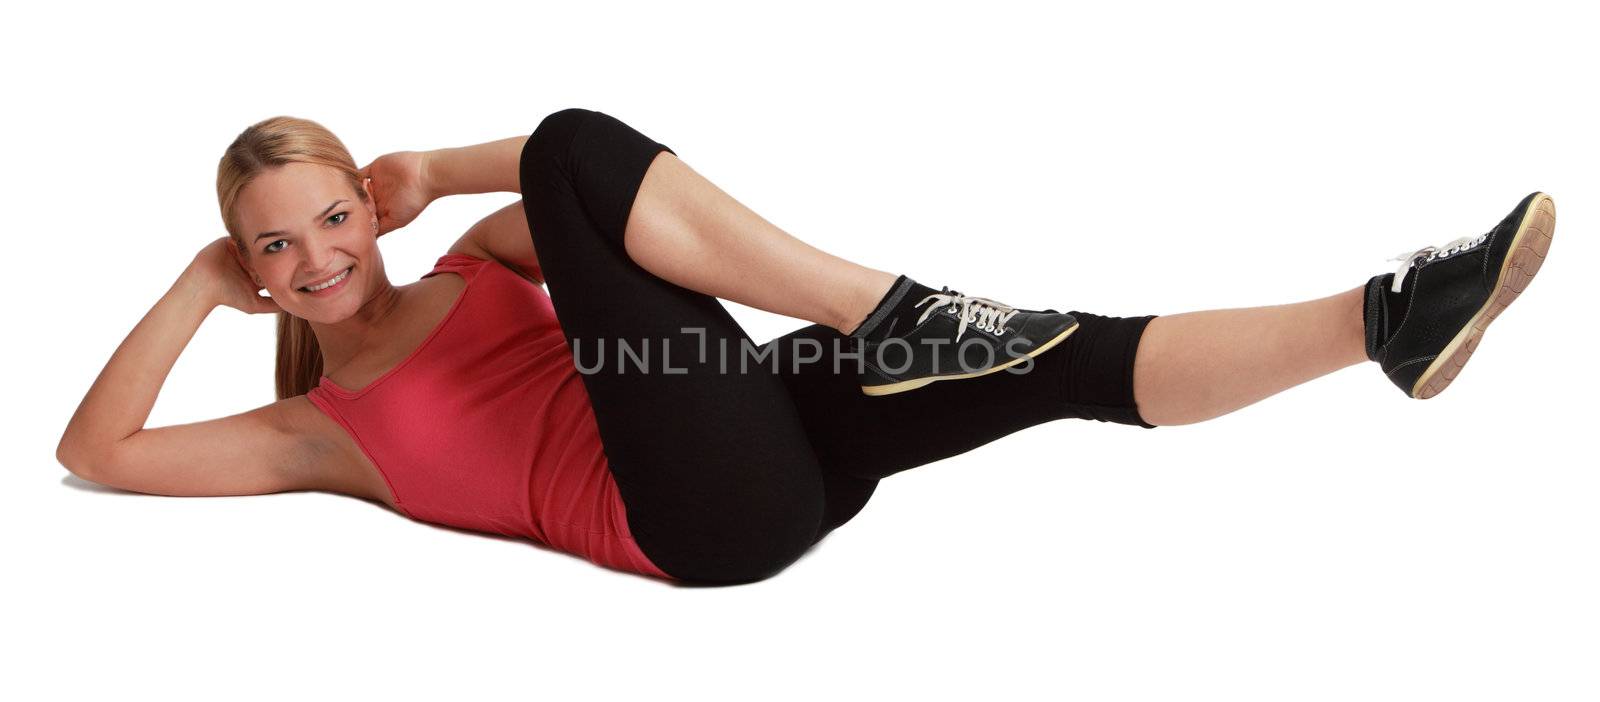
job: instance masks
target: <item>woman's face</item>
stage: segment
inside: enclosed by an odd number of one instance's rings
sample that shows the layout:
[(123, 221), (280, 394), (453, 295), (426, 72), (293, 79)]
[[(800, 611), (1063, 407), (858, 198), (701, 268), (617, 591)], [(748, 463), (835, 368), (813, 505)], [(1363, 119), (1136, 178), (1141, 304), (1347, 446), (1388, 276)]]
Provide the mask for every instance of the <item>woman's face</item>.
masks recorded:
[[(238, 224), (247, 265), (257, 280), (284, 311), (308, 321), (331, 324), (353, 316), (371, 294), (374, 282), (386, 280), (376, 242), (375, 213), (369, 206), (370, 194), (364, 203), (335, 168), (313, 164), (291, 163), (265, 170), (242, 190), (237, 201)], [(343, 275), (333, 286), (317, 292), (307, 288)]]

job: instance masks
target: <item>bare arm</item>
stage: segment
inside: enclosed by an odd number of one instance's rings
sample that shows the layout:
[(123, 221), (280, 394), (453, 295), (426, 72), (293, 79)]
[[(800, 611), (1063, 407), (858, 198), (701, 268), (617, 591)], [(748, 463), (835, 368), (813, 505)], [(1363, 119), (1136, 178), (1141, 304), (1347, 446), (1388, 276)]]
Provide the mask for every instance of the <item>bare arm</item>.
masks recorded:
[[(175, 495), (255, 494), (300, 488), (311, 483), (310, 473), (315, 471), (312, 446), (288, 423), (287, 404), (304, 398), (291, 398), (249, 412), (207, 422), (145, 430), (144, 425), (171, 368), (208, 314), (221, 303), (213, 273), (201, 269), (202, 257), (197, 257), (119, 346), (78, 407), (58, 444), (57, 459), (71, 471), (85, 479), (130, 490)], [(268, 311), (266, 304), (245, 301), (236, 305), (263, 305), (254, 311)], [(221, 249), (209, 248), (203, 256), (222, 256)]]
[[(425, 183), (431, 199), (457, 194), (492, 192), (520, 192), (520, 158), (529, 136), (523, 135), (472, 146), (428, 151), (422, 159)], [(449, 253), (463, 253), (495, 259), (530, 278), (534, 283), (543, 284), (543, 275), (532, 243), (530, 230), (522, 200), (505, 206), (476, 223), (450, 248)]]
[(426, 173), (424, 180), (430, 200), (452, 195), (497, 192), (520, 192), (520, 157), (528, 136), (522, 135), (476, 145), (441, 149), (426, 152), (424, 161)]
[[(374, 196), (377, 202), (381, 232), (401, 228), (414, 219), (431, 201), (450, 195), (495, 192), (520, 192), (520, 160), (529, 137), (522, 135), (470, 146), (423, 151), (401, 151), (380, 156), (361, 171), (371, 177)], [(533, 245), (523, 205), (520, 200), (496, 211), (477, 223), (450, 248), (449, 252), (496, 259), (538, 284), (543, 284), (543, 277)]]
[(142, 429), (170, 370), (201, 324), (217, 304), (209, 298), (205, 285), (187, 269), (135, 327), (114, 353), (80, 404), (67, 427), (58, 447), (58, 456), (69, 469), (114, 450), (117, 444)]
[(544, 276), (532, 241), (530, 229), (522, 200), (516, 200), (475, 223), (446, 253), (461, 253), (481, 258), (495, 259), (515, 272), (519, 272), (536, 284), (544, 285)]

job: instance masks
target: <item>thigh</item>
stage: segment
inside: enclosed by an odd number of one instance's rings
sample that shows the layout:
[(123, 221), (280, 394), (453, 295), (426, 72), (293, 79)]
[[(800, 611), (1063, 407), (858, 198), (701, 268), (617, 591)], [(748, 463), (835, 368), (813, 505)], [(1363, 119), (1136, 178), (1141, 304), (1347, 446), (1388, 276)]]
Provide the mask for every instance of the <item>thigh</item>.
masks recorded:
[(622, 241), (629, 212), (646, 171), (661, 151), (672, 151), (604, 113), (575, 109), (552, 113), (535, 129), (520, 158), (522, 194), (534, 244), (553, 304), (588, 392), (609, 464), (626, 507), (630, 530), (644, 553), (668, 574), (685, 580), (742, 582), (768, 576), (795, 560), (817, 537), (823, 516), (824, 483), (818, 463), (783, 381), (770, 374), (720, 373), (719, 358), (701, 352), (706, 344), (752, 345), (750, 339), (717, 299), (673, 284), (646, 271), (629, 258)]
[(916, 390), (884, 396), (867, 396), (860, 391), (850, 346), (838, 331), (821, 325), (810, 325), (766, 343), (780, 360), (777, 365), (824, 471), (862, 480), (873, 480), (972, 450), (1021, 429), (1069, 417), (1155, 428), (1139, 417), (1132, 391), (1133, 360), (1142, 331), (1153, 317), (1110, 317), (1073, 311), (1081, 327), (1060, 344), (1034, 358), (1032, 364), (975, 378), (935, 382)]

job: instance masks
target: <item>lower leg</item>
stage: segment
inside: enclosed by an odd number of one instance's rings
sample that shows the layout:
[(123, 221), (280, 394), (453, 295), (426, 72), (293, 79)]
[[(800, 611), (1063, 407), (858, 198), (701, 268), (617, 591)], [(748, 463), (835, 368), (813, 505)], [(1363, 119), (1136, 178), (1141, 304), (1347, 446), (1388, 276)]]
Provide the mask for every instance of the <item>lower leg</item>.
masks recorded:
[(624, 236), (626, 252), (640, 267), (673, 284), (744, 305), (829, 326), (847, 335), (865, 319), (889, 290), (897, 275), (868, 268), (815, 248), (775, 226), (706, 179), (672, 153), (664, 150), (654, 159), (643, 180), (627, 220)]
[(1134, 393), (1141, 417), (1153, 425), (1177, 425), (1194, 423), (1224, 415), (1299, 384), (1369, 359), (1365, 357), (1362, 285), (1340, 294), (1299, 303), (1247, 308), (1212, 310), (1159, 316), (1152, 320), (1141, 337), (1135, 358)]

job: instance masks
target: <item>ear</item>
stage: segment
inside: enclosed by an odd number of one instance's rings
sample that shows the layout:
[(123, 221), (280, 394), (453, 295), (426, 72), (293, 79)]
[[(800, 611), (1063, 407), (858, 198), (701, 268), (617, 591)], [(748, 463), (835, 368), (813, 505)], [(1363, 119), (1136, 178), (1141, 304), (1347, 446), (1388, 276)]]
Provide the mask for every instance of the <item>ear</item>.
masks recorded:
[(378, 210), (376, 200), (371, 191), (371, 180), (370, 176), (363, 175), (362, 185), (361, 186), (366, 195), (367, 204), (371, 211), (372, 216), (369, 220), (369, 228), (376, 237), (381, 235), (378, 222)]
[(235, 240), (229, 237), (227, 244), (230, 251), (240, 267), (248, 273), (259, 288), (265, 287), (260, 278), (256, 273), (245, 256), (241, 252)]

